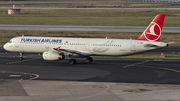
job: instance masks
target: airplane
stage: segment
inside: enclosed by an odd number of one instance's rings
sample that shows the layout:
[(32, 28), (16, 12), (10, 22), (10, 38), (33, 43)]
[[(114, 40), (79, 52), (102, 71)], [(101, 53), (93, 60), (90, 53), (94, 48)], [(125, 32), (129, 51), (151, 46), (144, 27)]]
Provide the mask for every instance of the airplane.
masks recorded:
[(12, 38), (9, 42), (6, 43), (3, 47), (6, 51), (15, 52), (19, 52), (20, 54), (20, 60), (23, 60), (23, 54), (26, 53), (42, 53), (42, 56), (44, 60), (62, 60), (66, 58), (64, 57), (68, 57), (70, 58), (69, 63), (72, 64), (76, 64), (76, 61), (77, 62), (75, 58), (86, 58), (86, 62), (91, 63), (89, 62), (93, 62), (93, 60), (91, 56), (124, 56), (143, 53), (149, 51), (155, 50), (161, 48), (168, 47), (169, 43), (170, 44), (174, 42), (160, 42), (160, 38), (166, 14), (157, 14), (156, 16), (144, 31), (138, 38), (134, 39), (118, 39), (98, 38), (78, 38), (58, 37), (46, 37), (26, 36), (21, 36)]

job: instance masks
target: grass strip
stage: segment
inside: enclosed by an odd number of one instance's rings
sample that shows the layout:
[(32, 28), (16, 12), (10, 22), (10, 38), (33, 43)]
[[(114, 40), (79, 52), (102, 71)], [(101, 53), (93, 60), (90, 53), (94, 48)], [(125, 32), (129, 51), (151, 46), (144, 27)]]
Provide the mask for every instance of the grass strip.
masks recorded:
[[(138, 10), (124, 10), (122, 15), (122, 10), (120, 9), (77, 9), (48, 9), (44, 10), (40, 9), (30, 9), (32, 10), (27, 9), (23, 9), (21, 10), (21, 14), (17, 15), (10, 15), (6, 14), (8, 10), (0, 9), (0, 24), (18, 24), (37, 25), (72, 25), (91, 26), (147, 26), (150, 22), (156, 15), (160, 13), (164, 13), (168, 15), (167, 16), (165, 20), (165, 26), (176, 26), (176, 27), (180, 26), (179, 21), (180, 23), (180, 17), (177, 15), (180, 14), (180, 11), (176, 11), (170, 10), (171, 11), (165, 10)], [(4, 12), (6, 13), (4, 15), (3, 11)]]
[(161, 56), (161, 54), (136, 54), (138, 55), (127, 56), (119, 57), (122, 58), (137, 58), (150, 59), (180, 59), (180, 54), (164, 54), (164, 56)]

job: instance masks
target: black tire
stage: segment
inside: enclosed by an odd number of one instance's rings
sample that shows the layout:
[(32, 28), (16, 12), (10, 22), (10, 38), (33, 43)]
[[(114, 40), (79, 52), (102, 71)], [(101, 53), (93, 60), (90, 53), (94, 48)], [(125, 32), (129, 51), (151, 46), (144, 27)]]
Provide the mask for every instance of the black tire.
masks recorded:
[(76, 64), (76, 59), (70, 59), (69, 62), (71, 64)]
[(87, 63), (89, 63), (93, 61), (94, 60), (90, 57), (87, 57), (86, 60)]
[(20, 61), (23, 61), (23, 57), (20, 57)]

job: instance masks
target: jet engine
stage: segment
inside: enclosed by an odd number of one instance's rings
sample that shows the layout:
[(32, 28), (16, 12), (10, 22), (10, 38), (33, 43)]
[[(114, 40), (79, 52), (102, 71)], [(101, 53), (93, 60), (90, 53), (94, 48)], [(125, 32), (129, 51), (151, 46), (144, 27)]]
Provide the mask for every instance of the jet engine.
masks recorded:
[(54, 51), (46, 51), (48, 52), (44, 52), (42, 56), (44, 60), (61, 60), (62, 58), (61, 54), (60, 56), (58, 52)]

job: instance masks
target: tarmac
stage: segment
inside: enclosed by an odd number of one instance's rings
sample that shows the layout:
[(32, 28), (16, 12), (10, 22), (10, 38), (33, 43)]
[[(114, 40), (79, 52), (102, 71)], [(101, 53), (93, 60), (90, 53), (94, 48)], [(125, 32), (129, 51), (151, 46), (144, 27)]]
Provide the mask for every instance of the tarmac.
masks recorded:
[(0, 49), (0, 101), (180, 101), (180, 67), (180, 60), (154, 59), (134, 59), (112, 58), (94, 58), (94, 63), (85, 63), (85, 59), (77, 59), (78, 63), (74, 65), (70, 65), (68, 62), (68, 58), (64, 60), (60, 61), (47, 61), (43, 60), (41, 56), (36, 54), (35, 55), (29, 54), (25, 54), (24, 61), (19, 61), (19, 53), (12, 53), (6, 52), (2, 49)]

